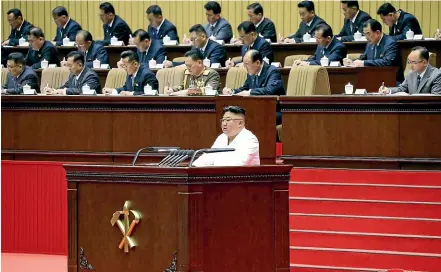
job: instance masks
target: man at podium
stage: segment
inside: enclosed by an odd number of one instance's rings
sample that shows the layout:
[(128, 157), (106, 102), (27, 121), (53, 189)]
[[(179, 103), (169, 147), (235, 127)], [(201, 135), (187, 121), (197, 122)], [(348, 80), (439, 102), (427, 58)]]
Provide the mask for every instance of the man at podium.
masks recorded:
[(259, 143), (257, 137), (250, 131), (245, 128), (245, 115), (246, 111), (242, 108), (238, 106), (228, 106), (223, 109), (224, 115), (220, 121), (223, 134), (218, 136), (212, 147), (213, 148), (235, 148), (236, 151), (228, 152), (204, 154), (197, 159), (193, 164), (193, 166), (239, 166), (260, 165), (259, 148)]

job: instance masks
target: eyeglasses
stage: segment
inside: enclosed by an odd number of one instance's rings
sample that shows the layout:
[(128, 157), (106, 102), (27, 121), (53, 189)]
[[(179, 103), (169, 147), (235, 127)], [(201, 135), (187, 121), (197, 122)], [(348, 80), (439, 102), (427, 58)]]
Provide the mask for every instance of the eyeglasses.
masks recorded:
[(190, 40), (192, 42), (193, 42), (200, 38), (199, 36), (195, 37), (191, 37)]
[(243, 121), (243, 119), (236, 119), (226, 118), (224, 119), (220, 119), (220, 122), (221, 124), (225, 122), (228, 123), (230, 123), (232, 121)]
[(407, 60), (407, 64), (413, 64), (413, 65), (423, 62), (423, 60), (417, 61), (413, 61)]

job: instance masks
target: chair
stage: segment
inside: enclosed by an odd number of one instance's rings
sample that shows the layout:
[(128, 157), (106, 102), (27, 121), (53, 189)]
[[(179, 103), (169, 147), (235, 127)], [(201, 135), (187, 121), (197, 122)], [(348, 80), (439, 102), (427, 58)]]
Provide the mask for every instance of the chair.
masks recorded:
[(284, 67), (291, 66), (292, 66), (295, 60), (298, 60), (305, 61), (311, 57), (311, 55), (289, 55), (291, 56), (287, 56), (284, 61)]
[(177, 62), (178, 63), (184, 63), (186, 58), (187, 57), (177, 57), (173, 59), (173, 63)]
[(165, 92), (164, 91), (165, 86), (169, 86), (170, 87), (174, 86), (178, 86), (182, 83), (184, 75), (184, 72), (186, 68), (185, 66), (177, 66), (177, 67), (161, 69), (157, 71), (156, 76), (158, 80), (159, 84), (159, 88), (158, 92), (161, 94)]
[(118, 68), (114, 68), (109, 71), (109, 72), (106, 79), (105, 86), (107, 88), (119, 88), (123, 86), (124, 86), (126, 79), (127, 74), (125, 70), (126, 69)]
[[(429, 52), (429, 64), (434, 67), (436, 67), (436, 53)], [(406, 64), (405, 70), (404, 73), (404, 77), (407, 77), (408, 73), (409, 75), (410, 69), (410, 64)]]
[(244, 83), (247, 77), (247, 72), (245, 68), (243, 67), (233, 67), (228, 70), (226, 77), (226, 84), (225, 82), (226, 87), (233, 89), (241, 87)]
[(287, 96), (298, 96), (321, 95), (330, 95), (330, 86), (328, 73), (325, 67), (318, 66), (301, 66), (297, 67), (293, 67), (290, 71), (287, 87)]
[(239, 63), (242, 62), (242, 56), (237, 56), (230, 59), (235, 63)]
[(5, 83), (6, 84), (8, 72), (8, 69), (6, 68), (2, 68), (1, 71), (1, 85), (2, 87)]
[(347, 58), (353, 61), (359, 59), (362, 54), (363, 53), (349, 53), (348, 55), (347, 53)]
[(47, 86), (54, 88), (58, 88), (65, 84), (65, 83), (68, 79), (70, 72), (68, 68), (64, 67), (57, 67), (55, 68), (47, 68), (42, 70), (41, 81), (40, 89), (42, 90)]

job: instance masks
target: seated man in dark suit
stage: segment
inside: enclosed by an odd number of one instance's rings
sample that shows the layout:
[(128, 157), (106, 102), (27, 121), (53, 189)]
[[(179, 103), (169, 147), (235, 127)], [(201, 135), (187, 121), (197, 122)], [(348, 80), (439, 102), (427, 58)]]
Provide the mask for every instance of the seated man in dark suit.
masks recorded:
[(45, 87), (43, 91), (47, 94), (72, 95), (77, 95), (82, 94), (83, 87), (87, 85), (91, 90), (95, 90), (97, 93), (101, 93), (101, 86), (100, 81), (98, 76), (95, 72), (84, 65), (84, 56), (81, 52), (73, 51), (68, 54), (67, 59), (67, 66), (70, 70), (70, 74), (67, 81), (62, 86), (57, 89), (54, 89), (50, 87)]
[(204, 26), (208, 37), (215, 37), (212, 39), (218, 40), (222, 40), (226, 43), (229, 43), (233, 35), (232, 27), (228, 21), (221, 17), (221, 7), (219, 3), (215, 1), (208, 1), (204, 6), (208, 23)]
[(45, 60), (48, 61), (48, 64), (55, 64), (60, 67), (60, 61), (58, 57), (58, 52), (56, 47), (49, 41), (45, 40), (45, 36), (41, 28), (33, 27), (29, 33), (28, 40), (30, 47), (27, 54), (25, 59), (26, 65), (30, 66), (34, 69), (37, 69), (41, 68), (41, 61)]
[(80, 25), (75, 21), (69, 17), (66, 8), (61, 6), (57, 6), (52, 12), (53, 19), (57, 26), (56, 33), (56, 37), (55, 35), (54, 41), (57, 46), (63, 45), (63, 39), (67, 37), (71, 41), (75, 41), (76, 36), (78, 31), (82, 29)]
[(115, 10), (112, 4), (108, 2), (105, 2), (99, 5), (100, 11), (100, 17), (103, 23), (104, 40), (96, 41), (101, 43), (106, 46), (111, 44), (111, 38), (116, 37), (119, 41), (123, 41), (126, 46), (129, 42), (130, 36), (132, 33), (130, 28), (126, 22), (121, 18), (115, 14)]
[(320, 59), (326, 56), (330, 62), (337, 61), (342, 64), (342, 60), (346, 57), (346, 48), (344, 44), (333, 36), (332, 28), (326, 24), (321, 24), (316, 27), (315, 33), (315, 37), (317, 41), (318, 45), (315, 54), (306, 61), (296, 60), (293, 65), (295, 66), (312, 65), (321, 65)]
[(113, 94), (117, 92), (121, 95), (126, 96), (140, 95), (144, 94), (144, 86), (149, 85), (152, 87), (152, 90), (158, 90), (158, 81), (153, 73), (146, 67), (140, 64), (138, 56), (136, 52), (129, 50), (121, 53), (121, 59), (123, 67), (127, 73), (126, 81), (124, 86), (116, 89), (108, 88), (103, 88), (103, 93), (108, 95)]
[(176, 26), (162, 16), (162, 12), (161, 8), (157, 5), (152, 5), (146, 10), (147, 18), (150, 24), (148, 26), (148, 32), (151, 38), (157, 40), (162, 40), (166, 35), (172, 40), (176, 40), (179, 44), (179, 38)]
[(429, 63), (429, 54), (428, 50), (424, 47), (417, 46), (417, 47), (412, 48), (412, 50), (408, 57), (407, 63), (410, 64), (411, 72), (407, 76), (403, 83), (397, 87), (388, 88), (383, 86), (380, 87), (379, 92), (385, 94), (394, 93), (398, 93), (417, 94), (421, 93), (432, 94), (441, 94), (441, 70), (431, 66)]
[[(85, 65), (89, 68), (93, 68), (93, 61), (98, 60), (100, 61), (100, 64), (109, 64), (109, 60), (108, 53), (105, 47), (100, 43), (94, 41), (91, 33), (85, 30), (80, 30), (76, 36), (76, 43), (78, 50), (84, 54), (85, 58)], [(62, 62), (63, 67), (64, 63)]]
[(272, 43), (273, 42), (277, 42), (277, 38), (276, 29), (274, 23), (269, 19), (265, 17), (264, 18), (264, 13), (262, 5), (258, 3), (254, 3), (252, 4), (251, 4), (247, 7), (248, 11), (248, 15), (251, 22), (255, 25), (256, 29), (256, 31), (259, 35), (265, 39), (270, 39)]
[(226, 87), (223, 90), (223, 94), (229, 95), (230, 94), (236, 94), (241, 96), (260, 95), (285, 95), (286, 93), (283, 84), (281, 73), (279, 69), (264, 62), (262, 54), (256, 50), (250, 50), (245, 54), (243, 63), (248, 73), (247, 78), (243, 86), (237, 89), (233, 89)]
[(393, 37), (396, 40), (406, 40), (406, 31), (412, 30), (415, 35), (422, 34), (422, 31), (419, 23), (417, 19), (414, 15), (405, 12), (401, 9), (397, 11), (394, 6), (389, 3), (385, 3), (378, 8), (377, 13), (381, 18), (384, 24), (389, 25), (389, 35)]
[(20, 10), (16, 8), (14, 8), (7, 11), (7, 19), (9, 23), (11, 26), (11, 32), (8, 38), (8, 40), (2, 42), (2, 46), (8, 45), (11, 46), (15, 46), (19, 45), (19, 39), (23, 37), (26, 41), (30, 30), (34, 27), (32, 24), (27, 21), (23, 19), (23, 16)]
[(382, 25), (377, 20), (371, 19), (366, 21), (363, 28), (364, 35), (368, 41), (365, 51), (361, 56), (359, 60), (352, 61), (346, 58), (343, 60), (345, 66), (354, 66), (358, 67), (371, 66), (395, 66), (399, 67), (396, 77), (397, 84), (400, 84), (404, 79), (402, 64), (401, 54), (396, 40), (389, 36), (382, 33)]
[[(266, 40), (262, 38), (256, 33), (256, 29), (253, 23), (248, 21), (244, 21), (239, 25), (237, 29), (239, 33), (240, 37), (244, 44), (241, 49), (242, 60), (246, 52), (253, 49), (259, 51), (261, 55), (269, 60), (269, 64), (274, 61), (274, 57), (273, 52), (270, 44)], [(228, 67), (232, 67), (235, 65), (231, 60), (227, 60), (226, 65)]]
[(164, 62), (166, 55), (164, 46), (161, 41), (151, 39), (149, 33), (141, 29), (138, 29), (134, 34), (134, 42), (137, 47), (137, 52), (140, 63), (148, 68), (149, 68), (149, 61), (153, 59), (158, 65)]
[(10, 54), (7, 58), (7, 66), (9, 73), (8, 72), (6, 83), (2, 87), (4, 93), (11, 94), (23, 94), (23, 86), (27, 85), (30, 86), (30, 89), (34, 89), (39, 92), (38, 78), (35, 72), (31, 67), (25, 66), (25, 62), (24, 57), (22, 53), (15, 52)]
[(303, 42), (303, 34), (309, 33), (313, 38), (315, 34), (315, 29), (318, 24), (327, 23), (321, 18), (315, 14), (315, 7), (313, 1), (301, 1), (298, 5), (299, 14), (301, 18), (301, 22), (298, 29), (296, 33), (288, 37), (281, 40), (281, 42), (286, 43), (299, 43)]
[(226, 57), (226, 52), (224, 47), (216, 42), (209, 39), (207, 36), (205, 29), (202, 25), (199, 24), (192, 26), (189, 30), (191, 36), (190, 39), (194, 46), (196, 48), (202, 52), (205, 58), (210, 60), (211, 64), (220, 62), (221, 66), (225, 65)]
[(344, 21), (344, 25), (340, 33), (336, 37), (343, 42), (354, 41), (354, 35), (357, 31), (362, 35), (363, 29), (363, 25), (367, 20), (371, 19), (369, 14), (359, 9), (359, 5), (358, 1), (341, 1), (342, 10), (345, 18)]

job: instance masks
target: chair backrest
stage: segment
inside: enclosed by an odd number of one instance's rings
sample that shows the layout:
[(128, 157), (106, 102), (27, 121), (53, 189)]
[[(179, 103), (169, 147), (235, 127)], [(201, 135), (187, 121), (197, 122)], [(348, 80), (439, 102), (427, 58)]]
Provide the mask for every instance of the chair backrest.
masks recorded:
[(233, 89), (238, 88), (242, 86), (246, 80), (247, 76), (247, 70), (243, 67), (234, 67), (229, 69), (226, 76), (226, 80), (225, 87), (227, 87)]
[(105, 86), (107, 88), (119, 88), (123, 86), (124, 86), (126, 80), (127, 74), (128, 73), (124, 70), (126, 69), (118, 68), (112, 68), (109, 72), (106, 79)]
[(231, 60), (235, 63), (243, 62), (242, 61), (242, 56), (235, 56), (237, 57), (233, 57)]
[(3, 86), (6, 82), (7, 81), (8, 69), (6, 68), (2, 68), (1, 71), (1, 86)]
[(58, 88), (62, 86), (68, 79), (70, 72), (68, 68), (66, 67), (57, 67), (55, 68), (47, 68), (42, 70), (40, 89), (42, 90), (47, 86), (54, 88)]
[(291, 66), (292, 66), (295, 60), (299, 60), (304, 61), (310, 58), (312, 56), (310, 55), (291, 55), (286, 57), (284, 63), (284, 67)]
[[(429, 52), (429, 63), (431, 66), (436, 67), (436, 53)], [(404, 73), (404, 77), (408, 77), (407, 76), (410, 71), (410, 64), (406, 64), (405, 70)]]
[(359, 59), (362, 54), (363, 53), (349, 53), (348, 55), (347, 53), (347, 58), (353, 61)]
[(173, 62), (184, 63), (186, 58), (187, 57), (177, 57), (173, 59)]
[(330, 86), (328, 73), (325, 67), (318, 66), (301, 66), (297, 67), (293, 67), (290, 71), (287, 87), (287, 96), (298, 96), (321, 95), (330, 95)]
[(184, 73), (186, 68), (185, 66), (177, 66), (177, 67), (161, 69), (157, 71), (156, 76), (158, 80), (159, 85), (158, 89), (159, 88), (158, 92), (162, 94), (164, 91), (165, 86), (173, 87), (174, 86), (179, 86), (182, 82), (184, 77)]

